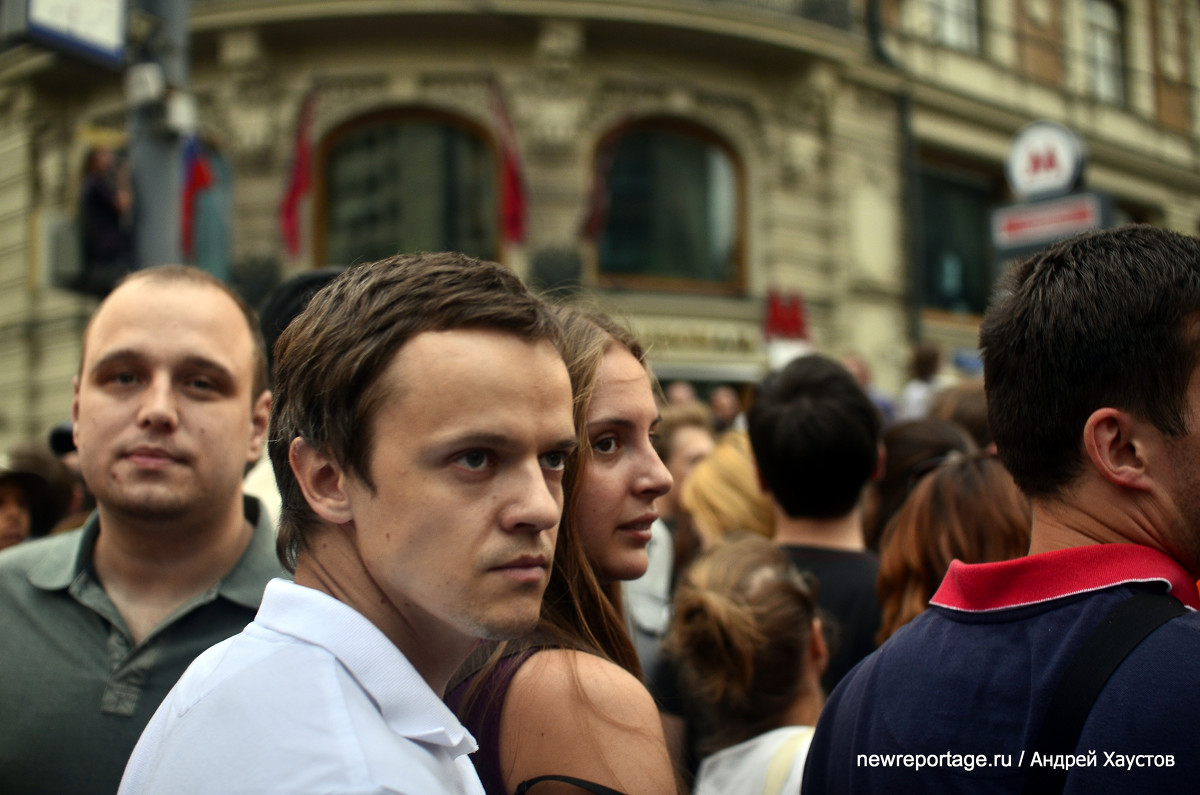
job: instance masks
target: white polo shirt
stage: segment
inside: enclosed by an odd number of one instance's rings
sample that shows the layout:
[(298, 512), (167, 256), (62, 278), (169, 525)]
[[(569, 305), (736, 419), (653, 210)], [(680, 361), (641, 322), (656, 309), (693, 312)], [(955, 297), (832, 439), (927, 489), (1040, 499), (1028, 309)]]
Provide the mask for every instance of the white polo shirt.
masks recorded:
[(404, 793), (408, 795), (439, 793), (484, 794), (468, 755), (477, 748), (474, 739), (396, 647), (370, 621), (345, 604), (321, 592), (278, 579), (268, 583), (257, 617), (243, 632), (207, 650), (193, 662), (158, 709), (132, 752), (119, 793)]

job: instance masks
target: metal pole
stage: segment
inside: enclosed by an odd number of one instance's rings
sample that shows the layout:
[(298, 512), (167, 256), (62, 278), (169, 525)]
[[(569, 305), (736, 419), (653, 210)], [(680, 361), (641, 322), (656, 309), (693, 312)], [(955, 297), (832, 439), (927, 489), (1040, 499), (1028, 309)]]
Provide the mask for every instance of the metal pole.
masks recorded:
[(131, 0), (134, 8), (139, 8), (153, 20), (150, 33), (137, 49), (134, 62), (154, 62), (162, 68), (167, 88), (166, 99), (129, 108), (128, 119), (134, 202), (134, 267), (138, 269), (182, 262), (180, 223), (180, 205), (182, 182), (182, 141), (179, 134), (167, 125), (167, 105), (173, 95), (187, 92), (189, 76), (188, 0)]

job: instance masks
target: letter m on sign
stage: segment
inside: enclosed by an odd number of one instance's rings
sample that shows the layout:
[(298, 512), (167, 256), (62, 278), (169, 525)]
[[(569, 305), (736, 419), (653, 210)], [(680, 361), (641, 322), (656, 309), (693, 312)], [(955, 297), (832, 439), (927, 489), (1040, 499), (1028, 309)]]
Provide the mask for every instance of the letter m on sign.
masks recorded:
[(1057, 161), (1056, 150), (1052, 148), (1047, 148), (1039, 152), (1034, 151), (1029, 154), (1028, 168), (1030, 175), (1035, 176), (1054, 172), (1058, 169)]

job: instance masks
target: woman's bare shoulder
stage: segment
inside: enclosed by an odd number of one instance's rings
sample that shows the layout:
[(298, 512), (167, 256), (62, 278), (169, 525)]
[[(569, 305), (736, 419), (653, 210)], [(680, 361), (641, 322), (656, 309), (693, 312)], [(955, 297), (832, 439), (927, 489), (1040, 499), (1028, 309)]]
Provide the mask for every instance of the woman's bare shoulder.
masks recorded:
[(657, 709), (650, 694), (638, 679), (614, 663), (585, 652), (549, 648), (533, 655), (516, 671), (506, 699), (501, 722), (501, 764), (508, 790), (513, 791), (519, 782), (541, 775), (569, 775), (632, 793), (674, 793), (674, 778)]

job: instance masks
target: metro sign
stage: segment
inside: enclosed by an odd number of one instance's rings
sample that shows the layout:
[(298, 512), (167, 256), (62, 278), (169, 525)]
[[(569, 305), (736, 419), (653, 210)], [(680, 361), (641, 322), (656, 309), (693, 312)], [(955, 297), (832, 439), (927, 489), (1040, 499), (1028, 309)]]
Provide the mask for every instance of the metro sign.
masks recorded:
[(1110, 226), (1111, 212), (1107, 198), (1098, 192), (1086, 192), (1037, 202), (1029, 202), (999, 207), (992, 211), (992, 241), (994, 250), (1001, 261), (1033, 252), (1053, 242), (1090, 230)]
[(1084, 157), (1083, 144), (1069, 128), (1055, 122), (1041, 120), (1026, 125), (1014, 136), (1006, 162), (1006, 174), (1011, 188), (1018, 197), (1024, 199), (1066, 194), (1075, 187), (1082, 172)]

